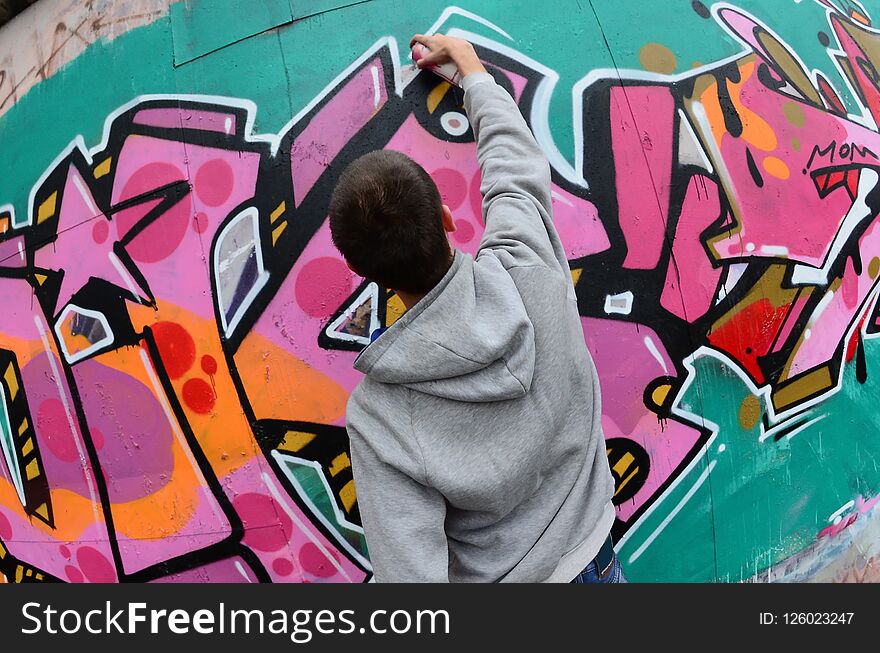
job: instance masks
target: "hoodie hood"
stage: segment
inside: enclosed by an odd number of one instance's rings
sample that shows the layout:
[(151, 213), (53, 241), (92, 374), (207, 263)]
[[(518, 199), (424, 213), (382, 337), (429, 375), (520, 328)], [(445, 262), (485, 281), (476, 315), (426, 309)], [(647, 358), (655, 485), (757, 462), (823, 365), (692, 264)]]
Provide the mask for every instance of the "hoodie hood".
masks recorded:
[(431, 395), (460, 401), (486, 402), (523, 397), (530, 389), (535, 363), (535, 343), (533, 327), (514, 282), (499, 260), (489, 252), (484, 252), (476, 262), (471, 256), (456, 250), (452, 265), (438, 285), (357, 356), (354, 367), (375, 381), (401, 385)]

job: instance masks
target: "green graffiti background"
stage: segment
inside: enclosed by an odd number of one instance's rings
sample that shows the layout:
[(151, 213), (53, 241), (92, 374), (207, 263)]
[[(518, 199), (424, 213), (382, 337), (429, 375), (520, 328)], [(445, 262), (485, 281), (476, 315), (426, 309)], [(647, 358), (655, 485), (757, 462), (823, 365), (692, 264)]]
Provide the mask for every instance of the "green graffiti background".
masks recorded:
[[(191, 12), (181, 3), (156, 22), (90, 48), (58, 73), (31, 89), (0, 120), (4, 174), (0, 175), (0, 203), (13, 203), (18, 223), (26, 220), (28, 193), (33, 183), (78, 133), (89, 147), (98, 143), (107, 114), (141, 94), (205, 94), (251, 99), (258, 107), (254, 132), (277, 132), (342, 70), (382, 36), (394, 36), (405, 58), (410, 36), (432, 25), (448, 4), (432, 0), (371, 0), (333, 9), (347, 2), (313, 2), (312, 11), (330, 10), (239, 40), (241, 34), (282, 13), (289, 0), (254, 2), (201, 0)], [(683, 398), (682, 407), (718, 426), (719, 432), (680, 480), (628, 536), (619, 550), (628, 576), (635, 581), (733, 581), (745, 579), (809, 546), (837, 509), (858, 496), (872, 497), (880, 493), (876, 442), (880, 416), (874, 408), (880, 388), (880, 348), (871, 340), (866, 342), (868, 382), (856, 383), (852, 364), (845, 367), (842, 389), (810, 412), (810, 417), (827, 416), (790, 438), (759, 440), (759, 429), (743, 430), (738, 418), (739, 407), (750, 391), (739, 378), (715, 358), (699, 358), (695, 364), (695, 380)], [(689, 0), (557, 0), (531, 1), (463, 0), (457, 5), (494, 23), (511, 34), (511, 41), (467, 17), (451, 16), (443, 28), (458, 27), (496, 39), (557, 72), (560, 78), (550, 105), (550, 126), (559, 151), (574, 162), (572, 85), (593, 69), (640, 69), (639, 50), (647, 43), (661, 43), (675, 55), (677, 72), (729, 57), (743, 48), (713, 20), (700, 17)], [(830, 31), (823, 7), (809, 0), (739, 0), (735, 4), (765, 23), (796, 51), (808, 68), (820, 69), (840, 92), (849, 110), (857, 108), (855, 99), (816, 34)], [(174, 19), (186, 23), (203, 42), (175, 42)], [(214, 50), (175, 67), (176, 56), (201, 50)], [(250, 13), (252, 4), (260, 7), (255, 19)], [(865, 3), (879, 17), (880, 7)], [(242, 26), (243, 12), (251, 23)], [(7, 37), (14, 24), (0, 34)]]

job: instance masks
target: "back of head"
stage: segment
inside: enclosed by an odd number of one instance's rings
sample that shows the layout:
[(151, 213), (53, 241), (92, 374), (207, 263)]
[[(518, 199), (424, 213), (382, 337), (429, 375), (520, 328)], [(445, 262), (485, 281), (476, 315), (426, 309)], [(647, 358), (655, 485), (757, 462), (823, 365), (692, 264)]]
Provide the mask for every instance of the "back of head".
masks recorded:
[(403, 153), (389, 150), (379, 150), (360, 156), (343, 171), (332, 194), (329, 209), (329, 220), (333, 242), (351, 267), (359, 274), (388, 288), (410, 293), (426, 293), (437, 284), (449, 268), (452, 255), (442, 220), (442, 202), (438, 189), (426, 171), (418, 164)]

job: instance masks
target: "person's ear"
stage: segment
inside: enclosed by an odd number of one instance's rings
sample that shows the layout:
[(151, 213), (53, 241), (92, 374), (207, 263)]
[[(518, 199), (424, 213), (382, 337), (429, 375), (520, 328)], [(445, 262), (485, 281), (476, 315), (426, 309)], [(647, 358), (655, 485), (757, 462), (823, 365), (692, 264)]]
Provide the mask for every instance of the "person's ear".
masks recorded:
[(442, 213), (441, 214), (442, 223), (445, 231), (451, 233), (455, 231), (456, 227), (453, 216), (451, 210), (447, 205), (443, 204), (441, 208)]

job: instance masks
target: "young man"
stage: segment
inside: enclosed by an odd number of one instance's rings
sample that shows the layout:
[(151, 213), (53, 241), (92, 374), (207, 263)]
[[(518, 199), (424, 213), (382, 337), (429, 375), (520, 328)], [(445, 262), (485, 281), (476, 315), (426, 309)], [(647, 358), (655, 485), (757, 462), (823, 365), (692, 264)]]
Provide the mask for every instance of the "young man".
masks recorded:
[(615, 515), (611, 501), (614, 485), (606, 456), (595, 367), (585, 345), (570, 270), (552, 219), (550, 167), (511, 96), (486, 72), (470, 43), (446, 36), (414, 36), (431, 51), (418, 65), (453, 62), (463, 78), (464, 105), (476, 138), (486, 228), (475, 259), (451, 247), (446, 234), (455, 229), (453, 217), (426, 171), (403, 154), (384, 150), (362, 156), (343, 172), (330, 202), (330, 226), (334, 242), (354, 272), (396, 291), (409, 310), (361, 352), (353, 366), (366, 375), (349, 399), (347, 420), (354, 476), (365, 533), (377, 582), (469, 582), (617, 582), (623, 578), (608, 537)]

